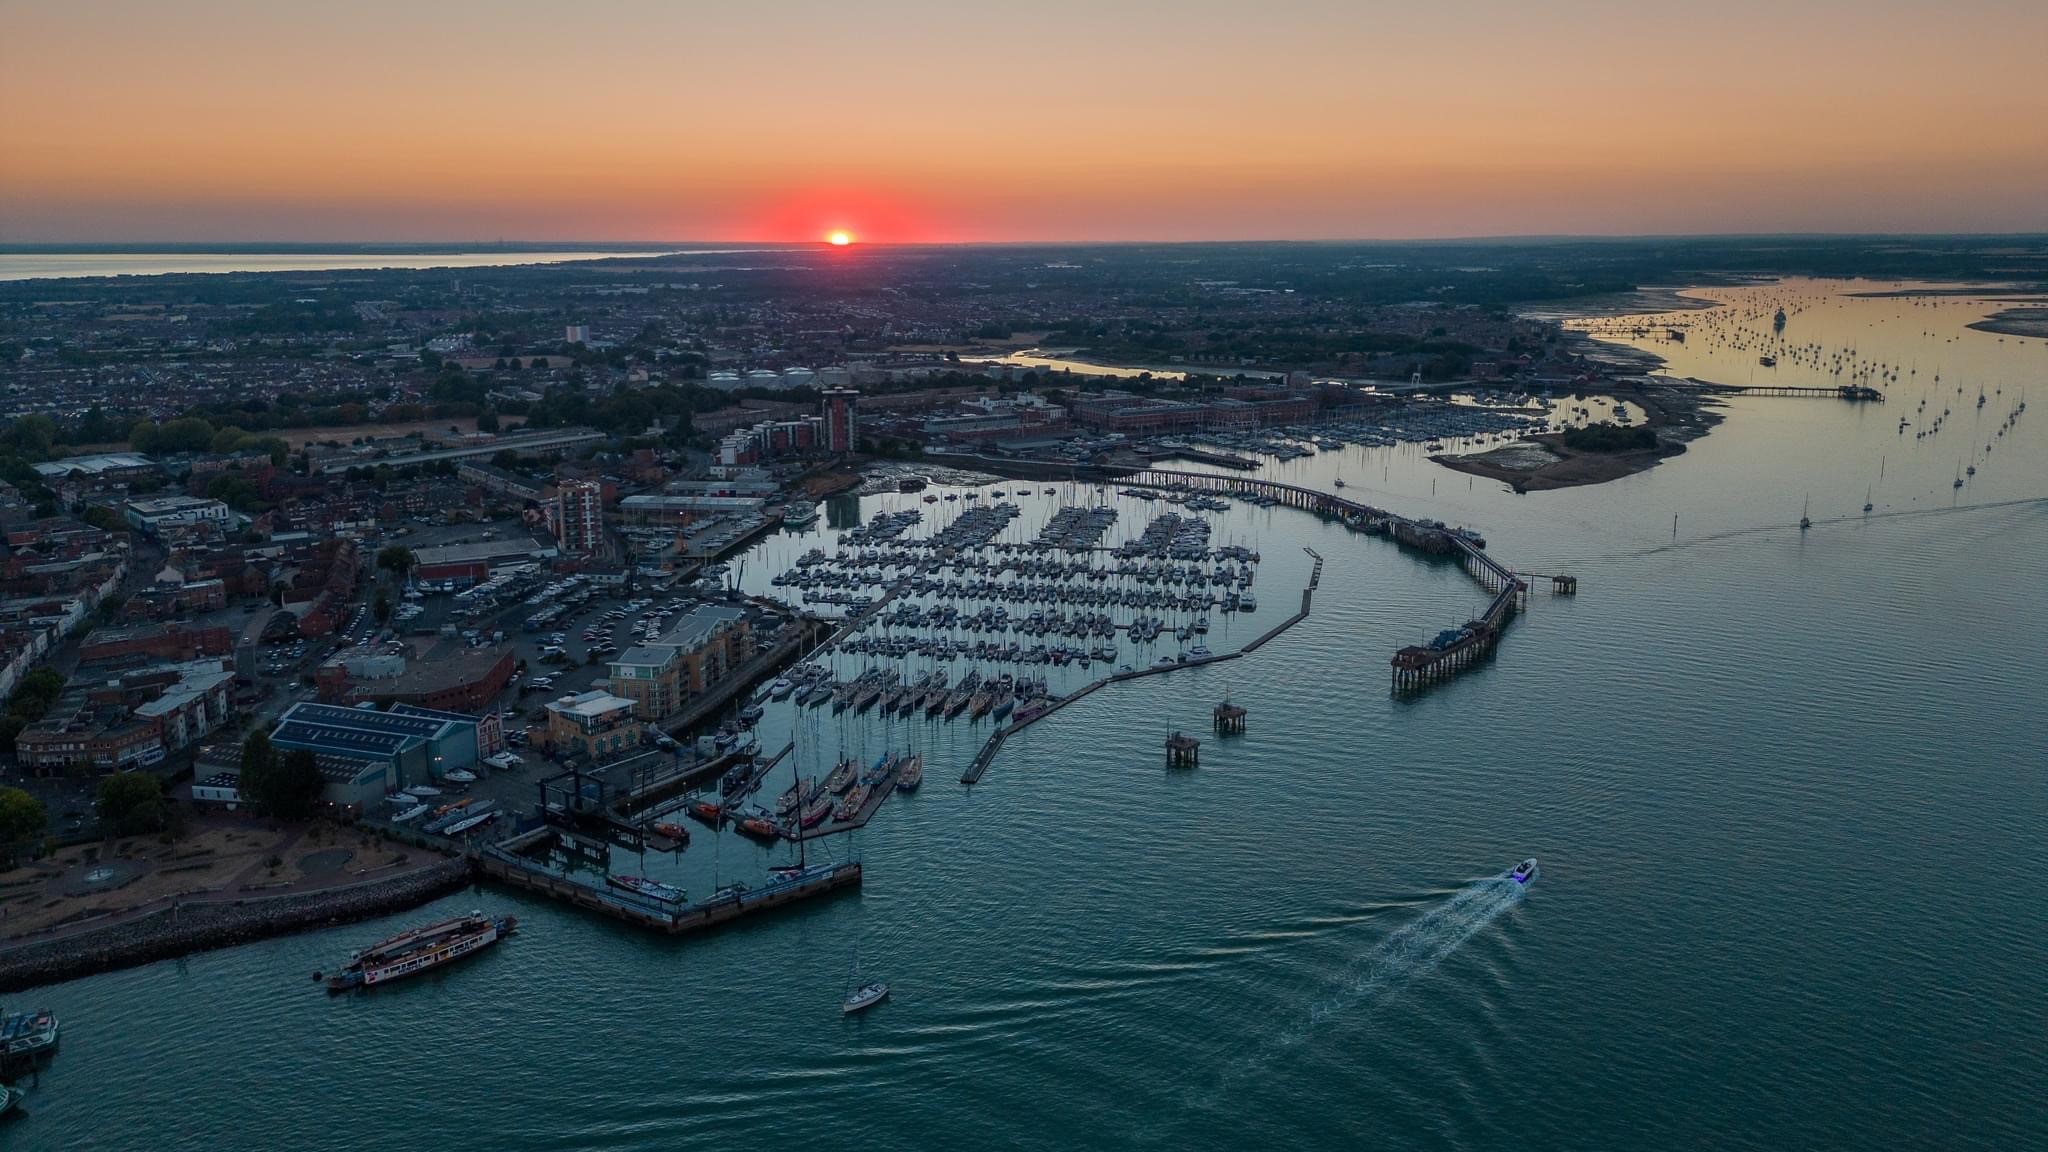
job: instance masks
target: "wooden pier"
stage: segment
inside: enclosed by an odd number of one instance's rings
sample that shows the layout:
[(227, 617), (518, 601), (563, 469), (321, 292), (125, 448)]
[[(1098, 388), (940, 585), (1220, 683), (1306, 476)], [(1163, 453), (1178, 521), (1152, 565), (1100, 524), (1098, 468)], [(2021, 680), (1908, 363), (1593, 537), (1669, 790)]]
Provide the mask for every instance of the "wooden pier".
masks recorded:
[(1165, 740), (1167, 768), (1191, 768), (1198, 767), (1199, 741), (1180, 732), (1175, 732)]
[(1757, 386), (1729, 386), (1744, 395), (1790, 397), (1827, 398), (1838, 399), (1854, 402), (1885, 402), (1885, 395), (1877, 389), (1865, 386), (1847, 385), (1827, 387), (1774, 386), (1761, 385)]
[(1213, 726), (1218, 735), (1234, 735), (1243, 734), (1246, 728), (1247, 709), (1226, 700), (1216, 705), (1213, 714)]

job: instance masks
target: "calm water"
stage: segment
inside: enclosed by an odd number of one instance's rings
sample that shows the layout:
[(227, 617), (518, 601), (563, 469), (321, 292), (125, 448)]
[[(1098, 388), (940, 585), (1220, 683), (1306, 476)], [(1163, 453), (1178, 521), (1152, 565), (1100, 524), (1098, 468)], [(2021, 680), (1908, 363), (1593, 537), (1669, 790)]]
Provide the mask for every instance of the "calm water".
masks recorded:
[(460, 268), (542, 264), (588, 260), (718, 252), (723, 248), (662, 253), (646, 251), (597, 251), (388, 254), (338, 253), (0, 253), (0, 280), (156, 275), (176, 273), (226, 273), (384, 269)]
[[(1332, 453), (1272, 469), (1313, 484), (1341, 475), (1396, 508), (1476, 525), (1511, 564), (1582, 577), (1576, 600), (1537, 594), (1491, 666), (1414, 701), (1387, 696), (1388, 653), (1469, 615), (1482, 598), (1463, 576), (1284, 510), (1234, 510), (1216, 532), (1260, 547), (1262, 615), (1285, 614), (1316, 547), (1328, 560), (1313, 618), (1251, 658), (1103, 690), (1014, 740), (974, 791), (951, 783), (977, 742), (964, 726), (799, 723), (797, 741), (812, 760), (887, 740), (923, 747), (932, 761), (922, 793), (891, 799), (858, 843), (870, 869), (864, 892), (700, 939), (672, 942), (490, 889), (441, 902), (515, 911), (527, 924), (517, 939), (435, 979), (331, 1000), (305, 978), (405, 916), (107, 975), (28, 994), (66, 1018), (65, 1045), (6, 1137), (14, 1148), (666, 1148), (793, 1138), (829, 1147), (1554, 1148), (2048, 1147), (2039, 852), (2048, 817), (2048, 731), (2039, 720), (2048, 636), (2048, 412), (2024, 415), (1963, 490), (1950, 482), (1974, 407), (1928, 442), (1895, 431), (1918, 397), (1880, 406), (1749, 398), (1683, 457), (1613, 485), (1524, 496), (1426, 464), (1419, 448)], [(1932, 318), (1896, 300), (1863, 300), (1801, 311), (1787, 329), (1909, 362)], [(2048, 394), (2042, 343), (1961, 332), (1944, 358), (1943, 379)], [(1224, 692), (1251, 709), (1246, 737), (1204, 741), (1200, 771), (1166, 774), (1159, 742), (1172, 727), (1200, 730)], [(672, 874), (694, 887), (767, 860), (735, 838), (702, 837)], [(837, 1015), (857, 935), (865, 968), (895, 983), (895, 1000), (855, 1022)], [(762, 583), (808, 541), (765, 543), (744, 577)], [(1517, 897), (1497, 877), (1525, 855), (1542, 859), (1541, 879)], [(1755, 355), (1732, 347), (1685, 372), (1732, 374)], [(780, 709), (765, 722), (774, 747), (791, 727)], [(1815, 528), (1795, 528), (1809, 493)]]

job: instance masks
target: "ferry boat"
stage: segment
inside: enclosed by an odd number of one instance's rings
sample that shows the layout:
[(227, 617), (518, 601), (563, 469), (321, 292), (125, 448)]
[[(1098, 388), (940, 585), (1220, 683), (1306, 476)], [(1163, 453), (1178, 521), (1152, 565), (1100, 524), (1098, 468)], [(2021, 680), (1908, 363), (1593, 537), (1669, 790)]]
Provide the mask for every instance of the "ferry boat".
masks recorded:
[(912, 754), (903, 764), (898, 775), (897, 788), (902, 791), (914, 791), (922, 784), (922, 754)]
[(345, 969), (324, 979), (330, 993), (384, 983), (433, 969), (489, 946), (516, 930), (517, 922), (515, 917), (488, 917), (479, 911), (417, 928), (383, 940), (351, 956)]
[(1519, 885), (1526, 885), (1534, 876), (1537, 870), (1537, 859), (1529, 858), (1514, 867), (1510, 877)]
[(0, 1052), (9, 1057), (40, 1057), (53, 1051), (58, 1043), (60, 1031), (59, 1021), (49, 1009), (38, 1009), (34, 1011), (11, 1014), (0, 1022)]
[(607, 877), (608, 884), (639, 896), (667, 903), (681, 902), (686, 896), (684, 889), (654, 881), (644, 876), (615, 874)]

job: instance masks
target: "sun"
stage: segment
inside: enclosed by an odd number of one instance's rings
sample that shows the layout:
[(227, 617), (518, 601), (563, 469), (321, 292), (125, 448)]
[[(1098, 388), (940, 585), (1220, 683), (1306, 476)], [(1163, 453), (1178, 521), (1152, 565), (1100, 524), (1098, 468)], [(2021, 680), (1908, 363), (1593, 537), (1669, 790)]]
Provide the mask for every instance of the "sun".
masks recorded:
[(852, 238), (849, 232), (841, 230), (831, 232), (827, 238), (830, 245), (843, 247), (852, 244)]

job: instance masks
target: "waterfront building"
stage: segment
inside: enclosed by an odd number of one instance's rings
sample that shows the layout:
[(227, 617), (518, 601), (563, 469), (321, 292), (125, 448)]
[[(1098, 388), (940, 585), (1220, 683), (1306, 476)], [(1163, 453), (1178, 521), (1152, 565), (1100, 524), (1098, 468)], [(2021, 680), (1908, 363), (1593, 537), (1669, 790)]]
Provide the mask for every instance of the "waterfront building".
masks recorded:
[(689, 699), (707, 690), (755, 653), (751, 627), (742, 609), (703, 603), (690, 611), (656, 642), (628, 649), (610, 663), (610, 690), (614, 695), (633, 701), (635, 717), (653, 722), (680, 709)]
[(603, 760), (638, 747), (642, 743), (644, 728), (635, 714), (634, 702), (598, 689), (564, 697), (546, 704), (547, 725), (545, 733), (548, 747), (558, 754)]
[(825, 429), (825, 449), (835, 455), (844, 455), (859, 451), (857, 403), (859, 392), (845, 388), (832, 388), (823, 393)]
[(318, 753), (387, 765), (392, 788), (438, 779), (449, 769), (473, 767), (478, 758), (478, 718), (400, 705), (385, 713), (370, 707), (348, 707), (304, 701), (285, 711), (271, 734), (271, 744), (281, 749), (306, 748)]

